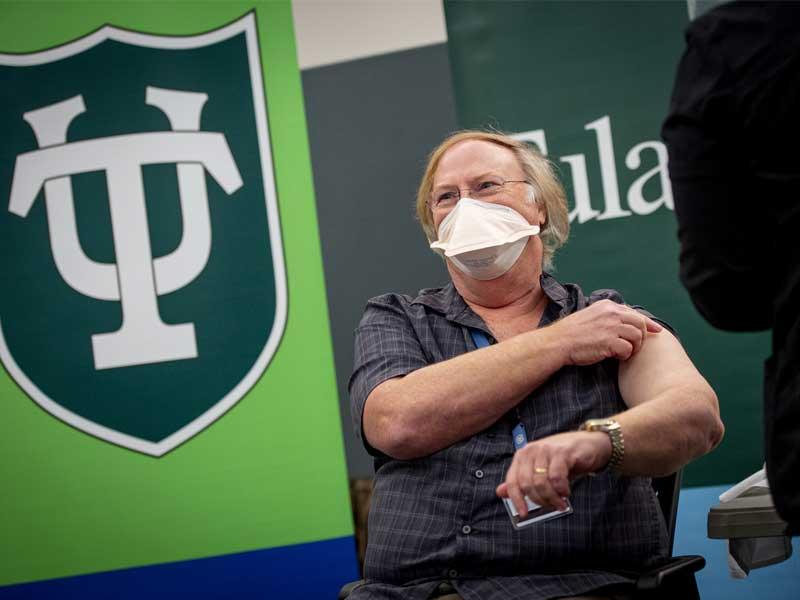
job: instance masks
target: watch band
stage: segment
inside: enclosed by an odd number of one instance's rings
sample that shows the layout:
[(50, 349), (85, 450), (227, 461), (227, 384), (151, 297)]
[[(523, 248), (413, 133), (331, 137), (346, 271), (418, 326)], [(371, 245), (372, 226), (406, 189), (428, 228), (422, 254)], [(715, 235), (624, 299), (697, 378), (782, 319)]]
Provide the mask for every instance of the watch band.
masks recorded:
[(581, 425), (580, 430), (592, 432), (604, 432), (609, 436), (612, 446), (612, 452), (607, 467), (616, 471), (620, 471), (624, 458), (625, 451), (624, 442), (624, 438), (620, 424), (615, 419), (589, 419)]

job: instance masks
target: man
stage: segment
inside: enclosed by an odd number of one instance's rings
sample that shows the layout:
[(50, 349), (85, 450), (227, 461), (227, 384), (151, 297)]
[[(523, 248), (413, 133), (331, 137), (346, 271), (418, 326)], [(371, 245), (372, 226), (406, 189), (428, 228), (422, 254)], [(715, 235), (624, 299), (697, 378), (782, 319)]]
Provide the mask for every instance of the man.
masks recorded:
[(669, 114), (661, 131), (667, 146), (681, 249), (681, 278), (699, 312), (714, 326), (729, 331), (773, 330), (772, 355), (765, 364), (764, 409), (764, 443), (768, 478), (777, 511), (795, 535), (800, 534), (800, 335), (800, 171), (797, 148), (800, 120), (800, 3), (737, 2), (718, 6), (692, 23), (687, 31), (687, 48), (678, 70)]
[[(642, 311), (624, 305), (618, 293), (608, 290), (585, 297), (576, 285), (563, 285), (542, 271), (569, 233), (565, 195), (545, 159), (522, 143), (497, 133), (463, 132), (448, 138), (433, 152), (418, 192), (417, 211), (432, 247), (444, 255), (452, 284), (437, 290), (424, 290), (416, 299), (391, 293), (371, 300), (356, 333), (355, 369), (349, 387), (356, 427), (377, 461), (365, 569), (366, 582), (350, 598), (432, 598), (447, 580), (464, 599), (568, 598), (601, 590), (608, 594), (631, 581), (624, 573), (665, 557), (666, 545), (664, 525), (647, 476), (668, 474), (717, 445), (723, 433), (715, 394), (689, 361), (675, 337)], [(566, 511), (560, 517), (516, 529), (500, 498), (509, 498), (521, 520), (529, 514), (525, 497), (538, 505)]]

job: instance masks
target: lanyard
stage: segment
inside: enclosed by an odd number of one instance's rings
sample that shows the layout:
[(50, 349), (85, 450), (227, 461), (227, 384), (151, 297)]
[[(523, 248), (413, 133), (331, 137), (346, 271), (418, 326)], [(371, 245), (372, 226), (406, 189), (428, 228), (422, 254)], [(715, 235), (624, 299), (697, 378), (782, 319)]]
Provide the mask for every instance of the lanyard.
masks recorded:
[[(524, 447), (528, 442), (526, 431), (521, 419), (518, 408), (515, 408), (518, 422), (512, 430), (512, 440), (514, 445), (515, 451)], [(474, 343), (478, 349), (490, 346), (491, 343), (486, 335), (483, 331), (471, 328), (470, 333)]]
[(471, 328), (470, 333), (474, 343), (478, 349), (490, 346), (491, 344), (487, 336), (483, 331), (476, 329)]

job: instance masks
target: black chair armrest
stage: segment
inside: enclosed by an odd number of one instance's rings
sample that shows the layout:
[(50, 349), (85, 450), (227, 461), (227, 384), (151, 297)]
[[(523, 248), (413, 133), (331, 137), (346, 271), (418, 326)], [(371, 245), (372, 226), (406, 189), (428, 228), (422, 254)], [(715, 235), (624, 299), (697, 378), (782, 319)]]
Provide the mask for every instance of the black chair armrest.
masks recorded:
[(641, 591), (658, 589), (666, 581), (692, 574), (704, 568), (706, 561), (702, 556), (682, 556), (678, 557), (673, 557), (661, 565), (643, 573), (639, 577), (636, 584), (636, 588)]
[[(702, 556), (683, 556), (681, 557), (673, 557), (661, 565), (643, 573), (639, 576), (636, 585), (637, 590), (641, 591), (654, 590), (658, 589), (665, 581), (695, 573), (705, 567), (706, 561)], [(354, 589), (364, 584), (364, 579), (345, 584), (339, 591), (338, 600), (345, 600)]]
[(345, 600), (350, 594), (353, 590), (365, 583), (363, 579), (345, 584), (340, 590), (338, 596), (338, 600)]

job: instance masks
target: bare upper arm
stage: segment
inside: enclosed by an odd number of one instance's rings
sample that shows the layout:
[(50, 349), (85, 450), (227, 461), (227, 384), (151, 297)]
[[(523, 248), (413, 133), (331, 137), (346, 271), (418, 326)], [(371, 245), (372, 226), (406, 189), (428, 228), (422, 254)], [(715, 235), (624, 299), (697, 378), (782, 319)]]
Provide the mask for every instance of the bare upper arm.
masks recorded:
[(684, 389), (691, 388), (695, 390), (709, 393), (716, 404), (716, 398), (712, 389), (693, 364), (676, 337), (665, 329), (658, 333), (649, 333), (641, 349), (628, 360), (620, 362), (618, 378), (621, 395), (627, 406), (631, 408), (677, 388)]

